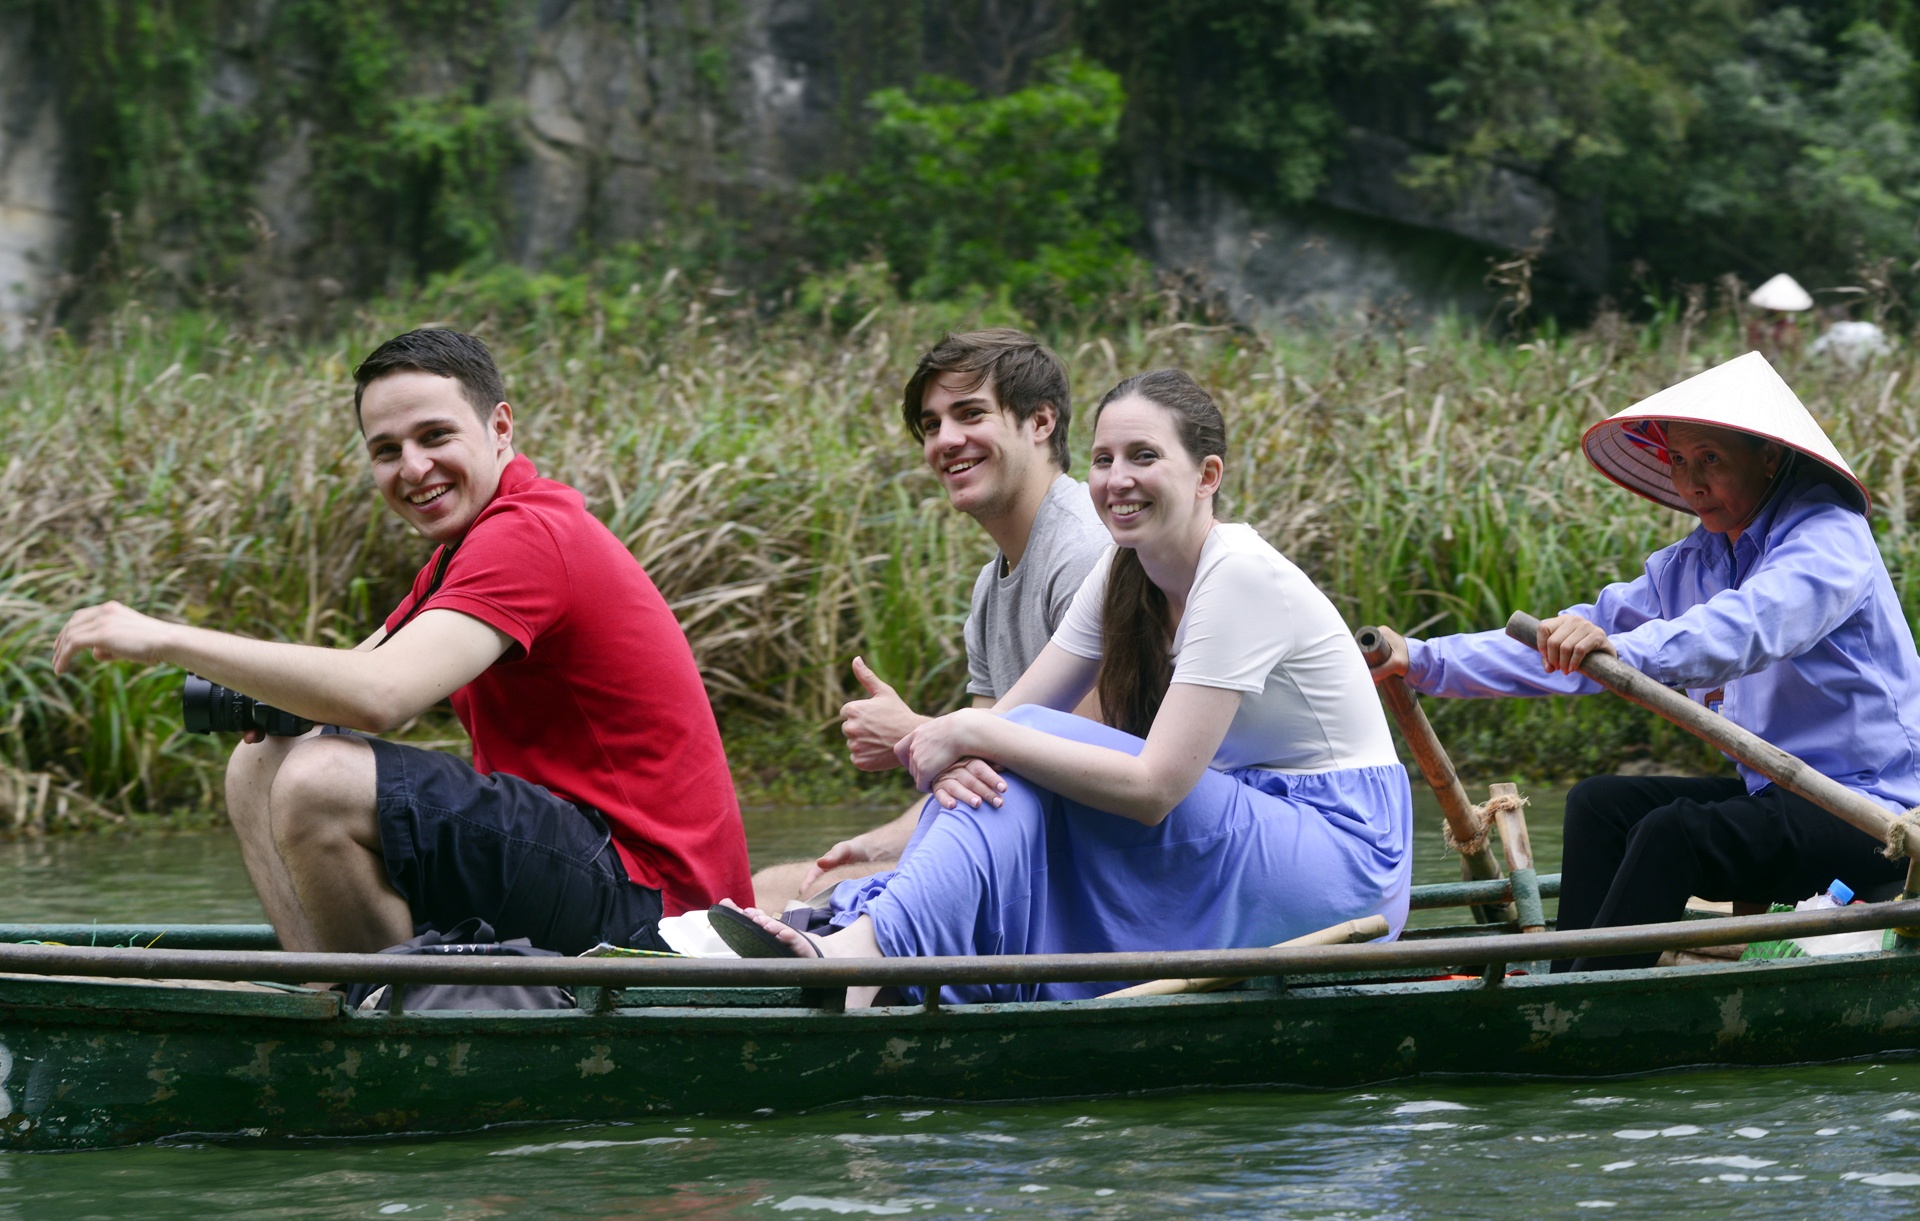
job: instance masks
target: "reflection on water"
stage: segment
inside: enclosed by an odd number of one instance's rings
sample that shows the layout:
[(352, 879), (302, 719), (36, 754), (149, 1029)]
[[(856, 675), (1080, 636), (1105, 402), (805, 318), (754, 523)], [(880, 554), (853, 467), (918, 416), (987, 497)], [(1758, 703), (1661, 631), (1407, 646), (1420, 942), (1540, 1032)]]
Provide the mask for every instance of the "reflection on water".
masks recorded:
[(1214, 1094), (981, 1108), (881, 1106), (740, 1121), (695, 1118), (587, 1128), (520, 1128), (464, 1137), (281, 1146), (237, 1145), (159, 1146), (103, 1153), (0, 1157), (0, 1218), (267, 1216), (292, 1218), (455, 1217), (954, 1217), (1000, 1213), (1070, 1217), (1530, 1218), (1548, 1216), (1802, 1218), (1816, 1213), (1868, 1218), (1912, 1216), (1920, 1201), (1920, 1066), (1910, 1062), (1754, 1072), (1715, 1072), (1587, 1085), (1413, 1081), (1359, 1092)]
[(184, 834), (71, 836), (37, 840), (0, 841), (0, 922), (262, 922), (265, 918), (241, 863), (238, 846), (230, 833), (220, 831)]
[[(1796, 1069), (1685, 1074), (1590, 1084), (1421, 1080), (1350, 1093), (1254, 1092), (963, 1108), (888, 1104), (742, 1121), (692, 1118), (612, 1126), (519, 1128), (458, 1137), (304, 1144), (186, 1143), (86, 1154), (0, 1155), (0, 1219), (247, 1216), (295, 1218), (459, 1217), (781, 1217), (1031, 1215), (1089, 1217), (1522, 1218), (1568, 1216), (1906, 1217), (1920, 1210), (1920, 1063), (1895, 1062)], [(0, 920), (260, 920), (231, 837), (208, 834), (0, 843)], [(888, 818), (892, 810), (750, 810), (747, 823), (756, 866), (804, 856)], [(1440, 846), (1438, 808), (1418, 791), (1417, 882), (1456, 880), (1459, 866)], [(1529, 822), (1541, 872), (1559, 868), (1561, 794), (1536, 791)]]

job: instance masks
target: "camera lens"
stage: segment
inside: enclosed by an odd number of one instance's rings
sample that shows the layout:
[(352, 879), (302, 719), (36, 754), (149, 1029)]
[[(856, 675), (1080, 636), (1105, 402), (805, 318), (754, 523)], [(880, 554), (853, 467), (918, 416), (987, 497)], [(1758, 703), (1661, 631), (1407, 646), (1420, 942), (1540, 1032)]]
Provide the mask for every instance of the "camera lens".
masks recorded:
[(214, 695), (214, 709), (213, 724), (216, 732), (243, 732), (254, 726), (254, 700), (234, 690), (215, 685), (213, 689)]
[(190, 673), (184, 682), (182, 692), (182, 712), (185, 729), (193, 733), (227, 733), (242, 732), (255, 727), (254, 701), (247, 696)]
[(252, 709), (254, 723), (268, 735), (290, 737), (304, 734), (313, 727), (314, 722), (296, 716), (283, 710), (255, 702)]
[(186, 676), (182, 691), (182, 711), (184, 726), (189, 733), (206, 734), (216, 731), (213, 721), (213, 692), (218, 689), (207, 680), (191, 673)]
[(220, 686), (196, 675), (188, 674), (182, 688), (182, 711), (185, 728), (191, 733), (242, 733), (256, 728), (272, 736), (298, 736), (310, 730), (315, 723), (256, 701), (234, 690)]

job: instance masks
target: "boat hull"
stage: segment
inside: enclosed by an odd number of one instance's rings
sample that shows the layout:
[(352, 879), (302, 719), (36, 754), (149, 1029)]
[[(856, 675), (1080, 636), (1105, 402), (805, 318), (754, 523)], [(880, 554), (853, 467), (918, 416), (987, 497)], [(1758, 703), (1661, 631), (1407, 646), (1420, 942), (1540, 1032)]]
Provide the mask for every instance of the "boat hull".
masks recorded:
[(472, 1130), (500, 1123), (621, 1121), (652, 1115), (802, 1110), (879, 1097), (982, 1102), (1252, 1086), (1341, 1088), (1428, 1073), (1589, 1079), (1704, 1065), (1773, 1065), (1903, 1053), (1920, 1047), (1920, 955), (1894, 953), (1834, 959), (1804, 959), (1513, 979), (1490, 987), (1476, 980), (1319, 985), (1147, 999), (830, 1012), (796, 1007), (657, 1005), (601, 1012), (341, 1014), (332, 995), (166, 988), (100, 981), (0, 979), (0, 1147), (21, 1150), (95, 1149), (185, 1135), (279, 1138), (373, 1136)]

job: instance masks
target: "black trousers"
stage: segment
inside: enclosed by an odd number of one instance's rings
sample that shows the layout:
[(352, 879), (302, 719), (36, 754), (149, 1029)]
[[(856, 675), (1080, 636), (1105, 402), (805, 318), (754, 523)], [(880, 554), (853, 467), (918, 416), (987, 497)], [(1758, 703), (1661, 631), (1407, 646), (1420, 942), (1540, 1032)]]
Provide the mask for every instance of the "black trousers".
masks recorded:
[[(1905, 865), (1880, 856), (1881, 842), (1805, 800), (1773, 785), (1751, 796), (1740, 779), (1606, 776), (1585, 779), (1569, 791), (1565, 810), (1563, 870), (1558, 926), (1562, 929), (1598, 928), (1680, 920), (1690, 895), (1717, 901), (1796, 902), (1823, 891), (1836, 877), (1857, 890), (1905, 878)], [(1555, 961), (1555, 971), (1652, 966), (1657, 953)]]

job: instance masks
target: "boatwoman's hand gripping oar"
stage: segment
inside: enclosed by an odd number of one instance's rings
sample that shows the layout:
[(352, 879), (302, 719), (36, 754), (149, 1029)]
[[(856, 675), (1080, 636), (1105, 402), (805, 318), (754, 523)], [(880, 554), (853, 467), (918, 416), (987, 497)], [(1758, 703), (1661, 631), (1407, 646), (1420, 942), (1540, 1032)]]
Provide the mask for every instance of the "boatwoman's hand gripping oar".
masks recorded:
[[(1578, 615), (1562, 615), (1540, 621), (1537, 646), (1546, 672), (1576, 673), (1589, 654), (1600, 653), (1617, 657), (1617, 653), (1603, 630)], [(1370, 667), (1370, 675), (1377, 684), (1394, 677), (1405, 677), (1409, 670), (1410, 659), (1407, 641), (1400, 633), (1383, 626), (1376, 629), (1389, 647), (1389, 654), (1380, 664)]]
[(1577, 673), (1588, 656), (1596, 653), (1617, 657), (1617, 652), (1604, 631), (1592, 623), (1578, 616), (1567, 614), (1540, 620), (1537, 646), (1546, 672)]
[(953, 809), (962, 801), (977, 809), (983, 801), (998, 808), (1007, 785), (990, 764), (972, 754), (972, 743), (978, 739), (979, 718), (994, 718), (997, 714), (983, 709), (964, 709), (924, 722), (899, 743), (896, 752), (901, 763), (912, 773), (917, 787), (932, 794), (944, 808)]
[(1405, 676), (1409, 668), (1409, 652), (1406, 638), (1391, 628), (1380, 626), (1376, 630), (1389, 647), (1389, 651), (1385, 659), (1377, 665), (1370, 666), (1370, 675), (1377, 685), (1391, 678)]

